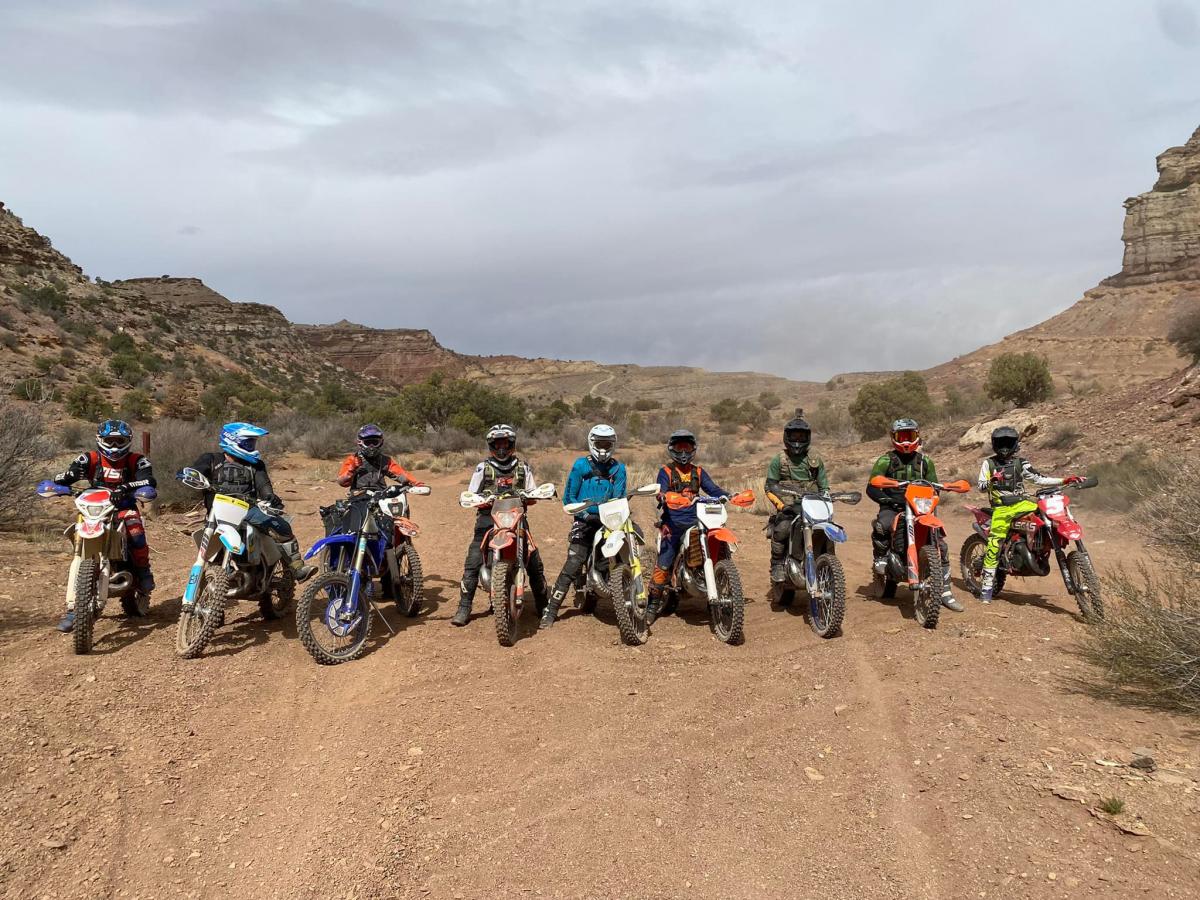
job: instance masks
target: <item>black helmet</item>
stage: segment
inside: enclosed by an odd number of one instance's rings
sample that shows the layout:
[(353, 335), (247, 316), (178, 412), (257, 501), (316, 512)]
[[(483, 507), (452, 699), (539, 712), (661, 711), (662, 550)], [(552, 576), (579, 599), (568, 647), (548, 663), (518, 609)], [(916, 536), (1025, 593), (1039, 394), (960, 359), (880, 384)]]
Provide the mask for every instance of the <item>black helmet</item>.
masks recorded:
[(1010, 426), (1003, 426), (994, 430), (991, 435), (991, 445), (994, 453), (1001, 461), (1006, 461), (1015, 455), (1019, 449), (1019, 434), (1016, 429)]
[(366, 460), (374, 461), (380, 457), (384, 436), (382, 429), (377, 424), (366, 424), (358, 431), (356, 443), (360, 454)]
[(803, 411), (798, 409), (795, 416), (786, 424), (783, 431), (784, 447), (788, 454), (794, 456), (806, 456), (811, 443), (811, 426), (803, 417)]
[[(678, 429), (669, 436), (667, 443), (668, 454), (673, 461), (680, 465), (689, 465), (694, 457), (698, 444), (695, 434), (686, 429)], [(677, 449), (676, 444), (685, 445), (690, 443), (691, 449)]]

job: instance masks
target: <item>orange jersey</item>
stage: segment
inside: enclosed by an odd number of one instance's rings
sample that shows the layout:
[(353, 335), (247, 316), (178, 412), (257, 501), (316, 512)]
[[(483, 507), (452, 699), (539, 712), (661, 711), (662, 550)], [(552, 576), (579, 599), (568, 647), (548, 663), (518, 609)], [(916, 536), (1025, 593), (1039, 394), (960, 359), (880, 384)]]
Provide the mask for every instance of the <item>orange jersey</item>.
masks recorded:
[(338, 484), (344, 487), (352, 487), (355, 482), (355, 476), (364, 471), (377, 470), (381, 475), (386, 474), (395, 479), (417, 483), (416, 479), (393, 459), (389, 456), (382, 456), (378, 466), (366, 463), (356, 454), (350, 454), (342, 461), (336, 480)]

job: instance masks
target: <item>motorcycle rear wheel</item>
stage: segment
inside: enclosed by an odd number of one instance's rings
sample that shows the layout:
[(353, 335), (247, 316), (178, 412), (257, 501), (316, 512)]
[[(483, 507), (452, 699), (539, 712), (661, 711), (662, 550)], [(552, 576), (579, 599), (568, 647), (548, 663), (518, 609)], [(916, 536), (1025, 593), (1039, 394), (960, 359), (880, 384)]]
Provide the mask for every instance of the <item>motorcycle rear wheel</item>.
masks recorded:
[(844, 571), (840, 560), (831, 553), (824, 553), (815, 560), (815, 571), (817, 588), (825, 597), (809, 597), (809, 624), (815, 634), (822, 638), (832, 638), (840, 633), (846, 607), (846, 592)]
[(923, 585), (913, 596), (915, 617), (918, 623), (925, 628), (932, 629), (937, 627), (941, 606), (941, 595), (943, 588), (943, 574), (941, 557), (937, 547), (933, 545), (926, 545), (920, 549), (918, 556), (919, 574)]
[(222, 569), (205, 567), (201, 572), (194, 602), (191, 606), (186, 605), (182, 607), (177, 628), (176, 649), (179, 656), (186, 659), (194, 658), (200, 655), (220, 624), (224, 622), (224, 612), (229, 586), (227, 573)]
[(75, 622), (73, 632), (73, 647), (75, 654), (82, 655), (90, 652), (93, 641), (93, 628), (95, 616), (95, 605), (98, 599), (100, 566), (95, 558), (81, 561), (77, 571), (74, 584), (74, 600)]
[(415, 617), (420, 613), (423, 603), (423, 572), (421, 560), (415, 548), (409, 544), (399, 556), (397, 562), (400, 573), (400, 583), (394, 587), (396, 607), (407, 617)]
[(269, 621), (281, 618), (291, 606), (295, 598), (295, 576), (286, 563), (280, 562), (280, 569), (273, 577), (269, 585), (267, 594), (258, 600), (259, 609), (264, 619)]
[[(966, 538), (960, 551), (960, 574), (967, 589), (974, 597), (979, 598), (982, 588), (983, 557), (986, 550), (986, 540), (978, 534), (972, 534)], [(993, 597), (998, 597), (1006, 584), (1007, 572), (998, 568), (995, 574), (993, 589)]]
[(517, 603), (516, 594), (516, 567), (508, 560), (499, 560), (494, 566), (491, 577), (491, 599), (498, 642), (501, 646), (510, 647), (514, 644), (519, 626), (520, 608)]
[(122, 610), (127, 617), (145, 617), (149, 615), (151, 606), (150, 595), (139, 589), (135, 588), (120, 599)]
[(744, 636), (744, 597), (739, 573), (732, 559), (725, 558), (716, 563), (715, 574), (718, 602), (710, 605), (710, 625), (716, 637), (726, 644), (735, 645), (742, 643)]
[(314, 660), (323, 665), (335, 665), (354, 660), (363, 654), (371, 626), (372, 608), (365, 588), (360, 591), (358, 615), (347, 634), (338, 636), (327, 625), (326, 616), (332, 604), (343, 602), (350, 591), (351, 579), (349, 574), (339, 571), (330, 571), (316, 576), (303, 592), (296, 608), (296, 625), (301, 642)]
[(631, 646), (637, 646), (646, 643), (649, 633), (646, 616), (646, 602), (638, 600), (635, 591), (632, 569), (630, 565), (614, 558), (609, 565), (609, 587), (613, 608), (622, 642)]
[(1067, 559), (1068, 570), (1076, 587), (1075, 598), (1081, 613), (1086, 621), (1092, 622), (1104, 620), (1104, 608), (1101, 590), (1101, 583), (1086, 551), (1075, 550), (1068, 554)]

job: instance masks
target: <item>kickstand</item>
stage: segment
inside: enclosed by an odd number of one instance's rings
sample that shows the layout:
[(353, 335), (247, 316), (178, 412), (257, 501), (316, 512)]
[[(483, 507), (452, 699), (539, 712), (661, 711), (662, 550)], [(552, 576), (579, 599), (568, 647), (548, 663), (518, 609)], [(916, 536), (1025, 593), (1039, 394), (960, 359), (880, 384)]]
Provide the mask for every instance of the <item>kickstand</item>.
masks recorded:
[(398, 632), (391, 626), (383, 612), (373, 600), (369, 601), (371, 606), (379, 616), (391, 634), (394, 635)]

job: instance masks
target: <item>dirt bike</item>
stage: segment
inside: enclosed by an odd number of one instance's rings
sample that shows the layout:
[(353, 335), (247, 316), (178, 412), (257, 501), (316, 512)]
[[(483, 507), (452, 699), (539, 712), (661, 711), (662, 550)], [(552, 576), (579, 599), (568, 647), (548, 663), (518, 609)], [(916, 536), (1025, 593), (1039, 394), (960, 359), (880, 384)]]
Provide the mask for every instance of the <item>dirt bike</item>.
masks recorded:
[[(295, 578), (276, 541), (244, 521), (251, 508), (247, 501), (215, 493), (203, 527), (194, 534), (198, 552), (185, 589), (177, 631), (176, 650), (182, 658), (198, 657), (225, 619), (225, 609), (229, 601), (252, 600), (257, 602), (264, 619), (273, 620), (282, 617), (294, 599)], [(211, 490), (210, 481), (196, 469), (185, 468), (176, 476), (186, 486), (199, 491)], [(261, 501), (256, 506), (268, 515), (278, 515), (282, 512)]]
[[(73, 557), (69, 571), (66, 595), (69, 602), (73, 601), (75, 624), (72, 631), (74, 653), (87, 654), (92, 648), (94, 622), (102, 613), (109, 598), (118, 597), (126, 616), (146, 616), (150, 609), (150, 596), (140, 589), (133, 574), (128, 552), (126, 526), (118, 517), (117, 505), (121, 492), (103, 488), (87, 488), (77, 492), (51, 481), (42, 481), (36, 489), (42, 498), (73, 496), (79, 514), (76, 521), (63, 532), (73, 546)], [(135, 490), (133, 496), (140, 501), (150, 501), (158, 495), (154, 487), (144, 486)]]
[(835, 553), (836, 544), (847, 541), (846, 530), (833, 521), (833, 503), (840, 502), (855, 505), (861, 501), (861, 493), (857, 491), (822, 493), (806, 492), (787, 487), (790, 482), (783, 482), (777, 489), (778, 493), (792, 498), (792, 507), (795, 513), (789, 532), (785, 558), (785, 583), (775, 586), (777, 605), (788, 608), (794, 601), (796, 589), (804, 589), (809, 599), (809, 623), (814, 633), (823, 638), (832, 638), (840, 632), (846, 609), (846, 592), (844, 570)]
[(499, 495), (481, 495), (465, 490), (460, 496), (460, 505), (464, 508), (473, 509), (489, 505), (493, 525), (482, 540), (483, 561), (480, 571), (480, 583), (489, 593), (494, 615), (498, 642), (505, 647), (513, 646), (524, 605), (524, 596), (528, 584), (527, 565), (530, 556), (536, 548), (530, 532), (526, 515), (527, 508), (538, 501), (555, 498), (557, 488), (551, 483), (545, 483), (534, 489)]
[[(1008, 576), (1048, 576), (1051, 570), (1050, 557), (1052, 552), (1067, 590), (1075, 599), (1082, 614), (1086, 620), (1104, 619), (1104, 609), (1100, 582), (1083, 541), (1083, 528), (1070, 511), (1070, 500), (1064, 489), (1068, 487), (1086, 489), (1098, 485), (1098, 478), (1088, 477), (1067, 485), (1048, 487), (1036, 491), (1037, 510), (1013, 521), (1008, 536), (1002, 544), (993, 589), (993, 596), (999, 596)], [(974, 533), (967, 537), (959, 553), (962, 578), (971, 592), (978, 598), (981, 591), (983, 559), (991, 526), (992, 509), (969, 507), (975, 518)], [(1067, 551), (1073, 541), (1076, 549)]]
[[(349, 499), (338, 530), (316, 542), (304, 557), (325, 556), (322, 571), (305, 589), (296, 608), (297, 631), (303, 645), (318, 663), (332, 665), (359, 658), (365, 647), (375, 606), (375, 577), (380, 578), (382, 593), (391, 593), (404, 615), (415, 616), (421, 606), (421, 562), (410, 539), (418, 533), (417, 526), (407, 518), (407, 494), (429, 495), (430, 487), (399, 485), (374, 491), (366, 490)], [(395, 633), (385, 617), (380, 613), (386, 628)]]
[(905, 493), (904, 530), (899, 529), (901, 516), (896, 517), (883, 572), (874, 571), (874, 591), (877, 598), (894, 598), (898, 584), (904, 584), (913, 592), (915, 617), (919, 625), (930, 629), (936, 628), (940, 614), (942, 594), (948, 584), (949, 573), (943, 569), (943, 556), (946, 540), (944, 524), (933, 514), (940, 503), (940, 492), (967, 493), (971, 486), (964, 480), (942, 483), (923, 480), (899, 481), (882, 475), (871, 478), (870, 485), (880, 489), (903, 489)]
[[(754, 504), (753, 491), (744, 491), (732, 497), (689, 496), (681, 493), (667, 492), (662, 500), (670, 509), (681, 510), (696, 506), (697, 523), (686, 531), (681, 539), (678, 553), (672, 568), (664, 614), (674, 611), (683, 596), (706, 601), (710, 615), (710, 627), (717, 638), (728, 645), (740, 644), (743, 640), (744, 598), (740, 576), (732, 557), (736, 550), (737, 538), (725, 525), (728, 518), (727, 503), (746, 509)], [(664, 537), (660, 531), (658, 542), (660, 551)]]
[[(659, 484), (649, 484), (638, 488), (628, 496), (597, 504), (601, 526), (596, 532), (592, 548), (581, 573), (582, 587), (576, 588), (576, 605), (586, 612), (593, 612), (599, 599), (611, 600), (622, 641), (629, 645), (645, 644), (650, 630), (646, 618), (647, 594), (642, 559), (644, 547), (643, 537), (632, 520), (629, 500), (636, 497), (658, 496)], [(571, 515), (583, 512), (596, 503), (586, 500), (564, 506), (564, 511)]]

